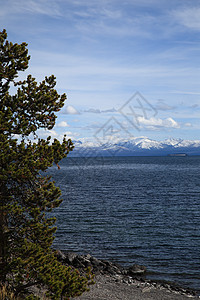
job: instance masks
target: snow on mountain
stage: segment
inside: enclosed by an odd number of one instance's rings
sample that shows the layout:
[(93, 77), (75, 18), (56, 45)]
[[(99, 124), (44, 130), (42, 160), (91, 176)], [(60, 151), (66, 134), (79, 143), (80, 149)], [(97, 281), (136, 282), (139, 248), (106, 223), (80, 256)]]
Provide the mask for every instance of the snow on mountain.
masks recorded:
[(160, 143), (156, 141), (151, 140), (147, 138), (144, 139), (137, 143), (137, 145), (139, 148), (146, 149), (150, 149), (154, 148), (158, 149), (161, 148)]
[(165, 145), (177, 147), (183, 140), (181, 139), (177, 139), (169, 138), (171, 139), (166, 139), (162, 142), (161, 142), (163, 146)]
[(172, 146), (176, 148), (185, 147), (200, 147), (200, 140), (191, 140), (175, 139), (167, 139), (163, 142), (160, 143), (163, 143), (163, 147), (165, 145)]
[(188, 140), (184, 140), (181, 142), (181, 146), (184, 147), (191, 147), (192, 146), (198, 148), (196, 147), (200, 147), (200, 140), (196, 140), (192, 141)]
[(85, 156), (112, 155), (120, 155), (124, 156), (129, 155), (127, 156), (134, 155), (164, 155), (176, 153), (185, 153), (191, 155), (200, 155), (200, 140), (194, 140), (172, 139), (167, 139), (163, 141), (159, 141), (153, 140), (147, 137), (133, 137), (128, 140), (122, 139), (124, 140), (117, 140), (116, 143), (113, 139), (103, 144), (96, 142), (76, 141), (74, 142), (75, 148), (72, 155), (78, 156), (82, 152), (81, 156), (87, 155)]

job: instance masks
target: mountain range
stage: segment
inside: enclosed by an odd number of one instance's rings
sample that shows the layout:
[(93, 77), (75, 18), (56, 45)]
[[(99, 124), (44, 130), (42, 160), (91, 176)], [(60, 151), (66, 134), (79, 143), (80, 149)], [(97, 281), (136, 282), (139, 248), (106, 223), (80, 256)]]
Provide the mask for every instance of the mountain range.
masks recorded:
[(163, 141), (158, 141), (145, 137), (134, 137), (129, 139), (119, 140), (116, 141), (112, 140), (102, 144), (98, 142), (85, 142), (80, 140), (74, 141), (75, 148), (71, 156), (81, 157), (108, 156), (163, 156), (183, 153), (187, 155), (200, 155), (200, 140), (195, 140), (173, 139), (166, 139)]

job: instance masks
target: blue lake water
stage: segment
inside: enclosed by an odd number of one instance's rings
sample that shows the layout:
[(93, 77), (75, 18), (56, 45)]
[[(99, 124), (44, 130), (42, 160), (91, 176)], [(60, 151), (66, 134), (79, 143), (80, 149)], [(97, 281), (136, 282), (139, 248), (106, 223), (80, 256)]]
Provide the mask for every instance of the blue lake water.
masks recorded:
[(63, 204), (53, 213), (57, 218), (57, 230), (54, 246), (63, 250), (76, 251), (80, 253), (89, 253), (97, 257), (116, 261), (126, 265), (137, 263), (147, 266), (149, 272), (147, 277), (151, 279), (158, 279), (170, 281), (195, 289), (200, 289), (200, 156), (198, 157), (114, 157), (85, 159), (81, 158), (68, 158), (62, 161), (60, 171), (55, 166), (49, 171), (62, 191)]

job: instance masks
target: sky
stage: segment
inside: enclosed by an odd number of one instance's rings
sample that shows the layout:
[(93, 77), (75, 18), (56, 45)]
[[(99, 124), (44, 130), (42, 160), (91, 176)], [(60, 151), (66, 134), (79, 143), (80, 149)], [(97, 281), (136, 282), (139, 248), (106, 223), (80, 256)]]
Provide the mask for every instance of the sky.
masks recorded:
[(40, 82), (47, 76), (55, 74), (57, 82), (56, 89), (60, 94), (67, 93), (67, 100), (65, 105), (58, 114), (56, 125), (53, 130), (49, 131), (40, 130), (39, 135), (45, 137), (50, 135), (61, 140), (64, 134), (73, 140), (80, 140), (85, 143), (99, 143), (142, 136), (159, 141), (169, 138), (195, 140), (200, 140), (200, 0), (92, 0), (1, 0), (0, 20), (1, 28), (7, 30), (8, 40), (19, 43), (27, 42), (31, 58), (28, 70), (21, 77), (31, 74)]

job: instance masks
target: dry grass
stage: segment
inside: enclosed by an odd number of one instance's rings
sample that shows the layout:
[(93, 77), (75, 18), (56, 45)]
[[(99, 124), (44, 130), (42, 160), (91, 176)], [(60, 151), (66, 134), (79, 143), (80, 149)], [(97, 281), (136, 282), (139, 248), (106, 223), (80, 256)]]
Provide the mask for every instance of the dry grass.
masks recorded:
[(14, 296), (14, 293), (10, 291), (6, 285), (2, 285), (4, 286), (0, 286), (0, 300), (9, 300), (7, 299), (12, 300), (20, 300), (20, 298)]
[[(20, 296), (18, 297), (14, 295), (14, 294), (7, 285), (0, 285), (0, 300), (22, 300), (22, 297)], [(50, 299), (45, 296), (41, 297), (39, 297), (39, 299), (44, 300), (46, 300)]]

